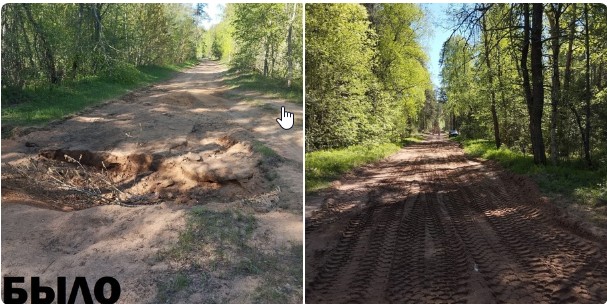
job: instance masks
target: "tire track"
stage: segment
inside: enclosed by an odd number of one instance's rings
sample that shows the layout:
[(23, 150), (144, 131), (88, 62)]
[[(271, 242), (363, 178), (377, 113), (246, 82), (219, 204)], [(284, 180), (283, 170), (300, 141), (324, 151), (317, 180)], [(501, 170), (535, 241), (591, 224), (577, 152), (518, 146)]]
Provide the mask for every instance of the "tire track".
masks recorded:
[[(307, 232), (307, 242), (314, 242), (317, 235), (340, 232), (329, 230), (344, 226), (338, 244), (326, 251), (326, 262), (319, 266), (316, 276), (307, 281), (306, 303), (536, 303), (604, 303), (607, 299), (607, 261), (605, 248), (594, 241), (578, 235), (556, 218), (540, 199), (539, 194), (518, 178), (511, 178), (498, 168), (468, 160), (454, 142), (435, 139), (403, 149), (390, 160), (381, 164), (381, 170), (370, 168), (361, 172), (358, 180), (371, 180), (383, 171), (381, 183), (369, 190), (369, 203), (363, 208), (345, 225), (328, 225), (320, 212), (314, 221), (314, 228)], [(340, 194), (338, 187), (331, 194), (337, 205), (347, 205), (353, 198)], [(339, 214), (332, 214), (332, 221), (339, 223)], [(386, 171), (392, 176), (385, 180)], [(314, 257), (314, 253), (307, 253), (307, 257)]]

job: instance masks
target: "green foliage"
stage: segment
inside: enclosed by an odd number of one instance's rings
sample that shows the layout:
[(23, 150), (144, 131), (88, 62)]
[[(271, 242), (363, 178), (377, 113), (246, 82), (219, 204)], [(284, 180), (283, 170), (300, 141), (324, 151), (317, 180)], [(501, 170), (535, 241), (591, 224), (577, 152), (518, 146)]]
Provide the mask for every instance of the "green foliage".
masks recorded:
[(302, 39), (302, 5), (297, 3), (260, 3), (258, 4), (234, 4), (229, 7), (233, 10), (232, 25), (234, 29), (233, 36), (238, 46), (231, 62), (233, 66), (240, 70), (247, 71), (256, 71), (267, 77), (295, 80), (302, 80), (302, 55), (301, 51), (303, 46)]
[(368, 90), (368, 81), (372, 79), (370, 67), (373, 51), (366, 11), (360, 4), (307, 4), (306, 9), (306, 146), (308, 151), (323, 148), (348, 146), (358, 142), (360, 130), (366, 123), (366, 116), (371, 110), (364, 93)]
[(214, 37), (211, 48), (211, 52), (213, 56), (214, 57), (218, 59), (222, 59), (223, 55), (222, 49), (220, 45), (220, 43), (217, 38), (217, 36), (214, 36)]
[[(242, 72), (249, 77), (258, 78), (253, 74), (259, 74), (267, 79), (263, 80), (244, 81), (243, 83), (270, 83), (272, 92), (277, 85), (283, 86), (277, 90), (288, 92), (294, 92), (301, 89), (303, 64), (302, 59), (303, 38), (302, 21), (302, 5), (295, 3), (278, 3), (270, 4), (260, 3), (258, 4), (227, 4), (224, 8), (222, 20), (202, 34), (201, 43), (203, 56), (218, 59), (230, 64), (234, 72)], [(302, 100), (301, 96), (296, 99)], [(301, 91), (296, 94), (301, 95)]]
[(377, 39), (376, 65), (374, 71), (382, 86), (382, 90), (388, 94), (387, 103), (382, 105), (378, 102), (374, 102), (374, 108), (384, 107), (382, 111), (377, 111), (375, 118), (382, 122), (382, 130), (396, 132), (396, 136), (400, 135), (397, 130), (405, 130), (407, 121), (416, 119), (425, 102), (425, 91), (431, 88), (429, 73), (425, 65), (428, 58), (418, 41), (423, 30), (425, 16), (417, 4), (383, 4), (371, 17), (375, 24)]
[(427, 58), (418, 42), (420, 29), (424, 26), (424, 16), (418, 6), (407, 4), (369, 4), (364, 6), (356, 4), (308, 4), (306, 10), (306, 148), (310, 151), (361, 144), (397, 141), (414, 131), (414, 125), (426, 99), (425, 93), (430, 87), (429, 74), (425, 66)]
[(107, 67), (99, 74), (101, 75), (100, 79), (106, 82), (114, 83), (133, 84), (139, 82), (143, 77), (142, 73), (133, 65), (126, 63), (118, 63)]
[(11, 87), (21, 89), (48, 84), (57, 85), (97, 76), (116, 82), (124, 81), (130, 83), (137, 81), (137, 70), (133, 67), (145, 65), (165, 65), (185, 62), (194, 58), (199, 30), (195, 25), (192, 6), (177, 4), (121, 4), (99, 3), (59, 4), (29, 4), (13, 3), (2, 6), (3, 25), (2, 46), (2, 69), (3, 89)]
[[(520, 30), (523, 7), (519, 4), (462, 5), (457, 9), (448, 12), (457, 19), (452, 28), (468, 29), (465, 31), (456, 31), (449, 41), (445, 42), (443, 49), (441, 77), (441, 90), (445, 92), (443, 117), (448, 127), (458, 129), (464, 138), (494, 138), (495, 133), (491, 108), (494, 99), (500, 140), (511, 149), (530, 151), (529, 113), (526, 104), (522, 78), (521, 55), (523, 36)], [(544, 15), (548, 22), (544, 44), (543, 85), (546, 89), (542, 122), (542, 129), (546, 147), (550, 146), (549, 140), (555, 142), (556, 150), (555, 158), (557, 162), (567, 163), (583, 157), (584, 133), (589, 130), (589, 150), (595, 167), (603, 165), (607, 149), (607, 104), (606, 99), (607, 67), (607, 16), (607, 7), (599, 4), (555, 4), (545, 6)], [(552, 45), (555, 33), (559, 33), (559, 52), (557, 57)], [(554, 78), (556, 72), (552, 64), (558, 59), (558, 78)], [(589, 19), (586, 25), (583, 9), (588, 9)], [(551, 112), (551, 103), (557, 104), (554, 117)], [(554, 18), (555, 10), (561, 13), (558, 22)], [(585, 42), (586, 30), (588, 29), (588, 46)], [(587, 49), (590, 55), (588, 63), (585, 58)], [(587, 87), (586, 74), (589, 82)]]
[(233, 54), (236, 48), (233, 36), (234, 27), (233, 26), (233, 5), (229, 4), (224, 8), (222, 19), (220, 23), (214, 25), (207, 31), (202, 34), (201, 40), (205, 46), (209, 46), (204, 51), (204, 56), (224, 61), (230, 63), (233, 59)]
[(392, 143), (382, 143), (384, 144), (366, 145), (354, 145), (346, 148), (316, 151), (306, 153), (305, 163), (306, 191), (315, 191), (327, 187), (331, 181), (337, 179), (342, 174), (356, 167), (385, 158), (387, 156), (399, 150), (402, 146)]

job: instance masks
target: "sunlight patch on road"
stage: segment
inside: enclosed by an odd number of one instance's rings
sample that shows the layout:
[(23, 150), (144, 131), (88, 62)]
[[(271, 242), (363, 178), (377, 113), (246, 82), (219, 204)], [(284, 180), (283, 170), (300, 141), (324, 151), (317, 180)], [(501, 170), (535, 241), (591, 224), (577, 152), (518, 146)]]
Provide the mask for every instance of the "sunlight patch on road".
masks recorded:
[(498, 209), (485, 212), (485, 215), (488, 217), (503, 217), (511, 214), (517, 211), (513, 208), (501, 208), (503, 209)]

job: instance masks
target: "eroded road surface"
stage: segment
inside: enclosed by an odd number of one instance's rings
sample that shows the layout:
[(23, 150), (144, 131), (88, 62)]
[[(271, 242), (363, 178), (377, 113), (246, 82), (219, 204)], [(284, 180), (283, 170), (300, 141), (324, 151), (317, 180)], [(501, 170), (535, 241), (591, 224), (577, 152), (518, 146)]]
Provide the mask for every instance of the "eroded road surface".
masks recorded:
[(456, 143), (432, 135), (425, 142), (409, 146), (378, 164), (366, 166), (347, 176), (333, 189), (307, 198), (306, 235), (306, 303), (594, 303), (605, 303), (607, 299), (607, 253), (604, 240), (591, 234), (578, 223), (568, 220), (539, 193), (535, 185), (525, 178), (505, 172), (494, 165), (467, 159)]
[[(302, 107), (270, 95), (234, 88), (227, 84), (226, 66), (210, 61), (205, 61), (170, 80), (137, 90), (61, 121), (23, 133), (10, 139), (2, 139), (2, 276), (26, 277), (23, 288), (30, 290), (29, 277), (41, 277), (42, 286), (56, 286), (57, 277), (65, 276), (70, 285), (75, 276), (86, 276), (91, 288), (96, 280), (104, 276), (114, 276), (123, 287), (119, 303), (158, 303), (159, 285), (171, 278), (170, 274), (183, 266), (160, 259), (158, 254), (175, 246), (185, 226), (187, 212), (193, 205), (211, 211), (238, 211), (254, 216), (258, 225), (251, 238), (251, 244), (261, 243), (277, 251), (302, 243), (303, 226), (301, 221), (302, 197)], [(213, 279), (204, 284), (194, 284), (173, 300), (181, 303), (222, 302), (245, 303), (263, 282), (258, 276), (242, 276), (235, 279), (216, 276), (213, 271)], [(280, 115), (281, 105), (296, 114), (295, 126), (286, 132), (274, 120)]]

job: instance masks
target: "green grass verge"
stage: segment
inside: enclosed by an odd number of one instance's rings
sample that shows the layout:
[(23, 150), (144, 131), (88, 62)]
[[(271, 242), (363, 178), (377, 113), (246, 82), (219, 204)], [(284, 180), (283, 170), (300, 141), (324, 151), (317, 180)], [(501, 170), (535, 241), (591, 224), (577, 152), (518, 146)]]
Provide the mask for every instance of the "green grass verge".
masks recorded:
[(163, 66), (148, 66), (138, 67), (136, 71), (130, 71), (128, 81), (118, 81), (109, 77), (94, 76), (58, 86), (50, 86), (27, 88), (19, 92), (2, 90), (2, 126), (27, 126), (43, 124), (82, 110), (87, 107), (124, 94), (131, 90), (171, 78), (177, 72), (185, 68), (195, 65), (197, 61), (191, 61), (183, 64)]
[(323, 150), (306, 153), (305, 166), (306, 192), (311, 192), (320, 190), (329, 187), (331, 181), (338, 179), (340, 175), (356, 167), (382, 159), (396, 152), (404, 145), (409, 143), (421, 141), (420, 137), (411, 137), (406, 139), (400, 144), (388, 143), (369, 145), (356, 145), (340, 149)]
[(226, 75), (226, 83), (234, 89), (239, 89), (255, 91), (279, 98), (283, 98), (290, 102), (299, 104), (303, 104), (302, 84), (294, 82), (290, 88), (288, 88), (286, 80), (265, 77), (255, 72), (240, 72), (234, 69), (230, 69)]
[(505, 168), (517, 173), (526, 175), (533, 179), (543, 191), (552, 194), (563, 195), (574, 199), (577, 203), (593, 207), (607, 203), (607, 167), (597, 170), (586, 169), (581, 161), (563, 162), (556, 166), (538, 166), (533, 163), (533, 159), (531, 155), (524, 155), (520, 152), (516, 152), (504, 147), (497, 150), (493, 141), (485, 140), (468, 140), (456, 139), (463, 144), (465, 153), (470, 156), (493, 160), (497, 161)]

